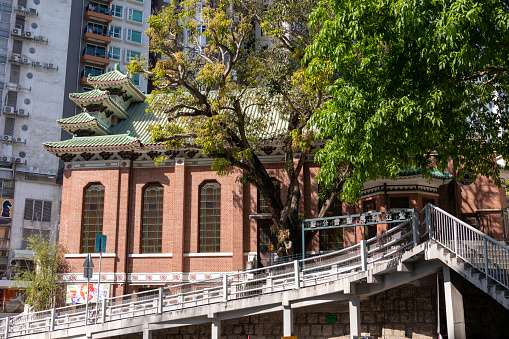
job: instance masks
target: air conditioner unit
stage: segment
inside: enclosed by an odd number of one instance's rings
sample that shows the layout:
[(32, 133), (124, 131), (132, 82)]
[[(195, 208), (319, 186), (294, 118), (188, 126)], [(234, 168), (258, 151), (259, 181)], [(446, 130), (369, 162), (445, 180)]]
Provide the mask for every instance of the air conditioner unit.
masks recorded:
[(22, 138), (20, 137), (13, 137), (13, 141), (21, 143), (22, 142), (24, 142)]
[(43, 36), (37, 36), (37, 41), (45, 41), (45, 37)]
[(25, 31), (25, 36), (29, 38), (32, 37), (32, 32), (29, 31)]
[(14, 107), (10, 106), (5, 106), (4, 108), (4, 112), (7, 113), (12, 113), (10, 114), (14, 113)]
[(25, 12), (26, 9), (24, 9), (26, 8), (20, 5), (17, 5), (16, 7), (16, 11), (23, 12)]
[(22, 158), (15, 158), (15, 163), (19, 163), (17, 164), (22, 163), (24, 162)]
[(36, 62), (33, 62), (33, 66), (37, 67), (41, 67), (44, 65), (40, 62), (38, 61), (34, 61)]
[(57, 69), (59, 68), (55, 65), (51, 63), (48, 63), (47, 66), (47, 68), (52, 69)]
[(23, 109), (19, 109), (18, 112), (19, 115), (25, 115), (25, 110)]
[(26, 64), (30, 63), (29, 62), (28, 58), (22, 58), (20, 59), (22, 63)]
[(32, 15), (36, 15), (37, 16), (38, 14), (36, 9), (34, 8), (29, 8), (27, 12)]
[(1, 159), (2, 162), (8, 162), (9, 158), (6, 156), (2, 156)]
[(15, 55), (11, 55), (9, 59), (11, 61), (17, 62), (19, 57)]
[(15, 35), (20, 35), (20, 30), (18, 28), (14, 28), (13, 30), (12, 28), (12, 34)]

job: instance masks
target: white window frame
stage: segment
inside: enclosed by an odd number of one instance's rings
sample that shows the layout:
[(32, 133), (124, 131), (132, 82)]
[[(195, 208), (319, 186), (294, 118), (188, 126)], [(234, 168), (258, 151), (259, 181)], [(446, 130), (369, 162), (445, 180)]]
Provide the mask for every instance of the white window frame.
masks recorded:
[[(142, 24), (143, 22), (144, 11), (140, 11), (136, 9), (130, 8), (128, 8), (127, 11), (127, 16), (126, 21), (127, 19), (130, 23), (131, 22), (138, 24)], [(137, 21), (132, 19), (133, 13), (133, 11), (140, 12), (142, 17), (141, 21)]]
[[(143, 40), (143, 32), (141, 31), (136, 30), (129, 28), (127, 28), (126, 31), (126, 41), (138, 44), (141, 44)], [(132, 38), (132, 32), (134, 31), (140, 33), (140, 41), (133, 41)]]
[[(117, 61), (121, 60), (121, 48), (113, 46), (109, 46), (108, 50), (109, 58), (109, 59), (113, 60), (117, 60)], [(114, 48), (118, 49), (118, 58), (115, 58), (113, 57), (114, 53), (112, 51), (112, 49), (116, 49)]]
[[(124, 7), (120, 5), (112, 4), (111, 7), (111, 15), (115, 18), (123, 19), (123, 15)], [(120, 16), (115, 15), (114, 7), (112, 6), (119, 7), (121, 9), (120, 12)]]
[[(139, 52), (134, 51), (126, 49), (125, 56), (125, 61), (126, 63), (130, 63), (130, 61), (132, 57), (130, 54), (132, 53), (136, 53), (137, 55), (141, 57), (141, 53)], [(134, 58), (133, 59), (134, 61)]]
[[(110, 37), (114, 39), (118, 39), (121, 40), (122, 38), (122, 28), (121, 26), (111, 25), (110, 26)], [(115, 31), (113, 29), (114, 27), (119, 29), (119, 35), (118, 37), (114, 36), (113, 32)]]

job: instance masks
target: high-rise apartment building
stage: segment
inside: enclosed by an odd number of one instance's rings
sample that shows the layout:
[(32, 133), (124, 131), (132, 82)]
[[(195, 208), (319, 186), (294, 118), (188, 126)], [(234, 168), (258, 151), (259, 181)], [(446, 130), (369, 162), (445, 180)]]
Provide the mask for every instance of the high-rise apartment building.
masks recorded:
[[(86, 91), (93, 88), (87, 84), (88, 75), (95, 76), (112, 70), (117, 63), (123, 71), (130, 60), (139, 56), (148, 56), (148, 39), (144, 33), (151, 10), (151, 0), (109, 0), (81, 1), (63, 0), (55, 1), (33, 0), (0, 0), (0, 115), (0, 203), (2, 207), (0, 214), (0, 277), (0, 290), (10, 284), (7, 280), (28, 255), (26, 238), (31, 234), (39, 232), (46, 236), (53, 234), (56, 239), (59, 221), (61, 186), (58, 180), (62, 162), (43, 151), (41, 145), (48, 140), (66, 139), (71, 136), (62, 130), (54, 121), (79, 113), (68, 97), (69, 93)], [(147, 80), (134, 76), (133, 83), (142, 91), (147, 91)]]
[[(61, 118), (64, 95), (64, 86), (67, 60), (68, 34), (71, 0), (50, 1), (32, 0), (0, 0), (0, 91), (1, 95), (0, 146), (0, 202), (2, 209), (0, 216), (0, 274), (4, 280), (10, 277), (10, 267), (29, 255), (26, 240), (29, 235), (39, 232), (46, 236), (55, 235), (59, 219), (59, 209), (61, 197), (61, 187), (57, 182), (59, 161), (44, 154), (41, 145), (50, 136), (59, 136), (60, 132), (54, 121)], [(8, 281), (2, 280), (0, 285), (8, 285)]]

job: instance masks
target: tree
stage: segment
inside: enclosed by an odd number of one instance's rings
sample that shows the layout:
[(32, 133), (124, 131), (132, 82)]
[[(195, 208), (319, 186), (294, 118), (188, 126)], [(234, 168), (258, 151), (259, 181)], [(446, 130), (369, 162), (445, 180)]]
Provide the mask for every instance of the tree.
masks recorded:
[(33, 307), (33, 311), (39, 311), (58, 306), (65, 301), (65, 284), (60, 283), (58, 279), (58, 273), (66, 272), (67, 264), (64, 257), (65, 251), (63, 247), (58, 243), (52, 244), (51, 241), (40, 234), (36, 234), (29, 237), (27, 249), (33, 252), (33, 265), (22, 272), (19, 276), (15, 278), (15, 282), (11, 288), (25, 290), (25, 302)]
[[(298, 179), (307, 155), (311, 150), (313, 134), (306, 126), (315, 109), (325, 100), (324, 89), (330, 82), (332, 74), (326, 67), (308, 76), (301, 65), (305, 50), (319, 29), (310, 30), (307, 25), (308, 15), (316, 5), (316, 0), (291, 0), (275, 1), (269, 4), (256, 0), (215, 0), (205, 1), (190, 0), (186, 1), (173, 1), (159, 13), (149, 18), (150, 50), (162, 56), (154, 66), (144, 60), (131, 61), (130, 71), (146, 75), (157, 87), (150, 99), (151, 109), (162, 112), (169, 119), (167, 124), (151, 126), (153, 140), (163, 142), (168, 149), (190, 148), (199, 149), (214, 159), (213, 168), (220, 174), (231, 173), (234, 167), (242, 172), (240, 180), (254, 185), (265, 199), (272, 215), (273, 227), (281, 245), (279, 249), (289, 253), (293, 251), (292, 244), (299, 244), (300, 228), (298, 209), (301, 198)], [(261, 148), (268, 143), (282, 143), (285, 156), (285, 170), (289, 184), (287, 196), (282, 199), (279, 188), (272, 180), (259, 158)], [(266, 136), (261, 136), (259, 132), (280, 121), (283, 127)], [(264, 36), (256, 40), (254, 31), (261, 28)], [(248, 113), (254, 107), (261, 113), (256, 116)], [(337, 195), (338, 189), (331, 189), (332, 194)]]
[(338, 169), (347, 164), (352, 165), (352, 173), (344, 184), (343, 197), (352, 200), (358, 198), (364, 181), (381, 177), (395, 178), (398, 171), (409, 167), (422, 168), (424, 176), (430, 177), (431, 168), (445, 169), (451, 159), (460, 179), (465, 172), (492, 177), (500, 185), (499, 169), (494, 161), (496, 153), (507, 158), (509, 151), (508, 120), (509, 7), (506, 3), (488, 0), (474, 1), (464, 0), (384, 1), (364, 0), (323, 0), (311, 16), (310, 27), (321, 27), (306, 55), (310, 74), (318, 74), (325, 67), (331, 67), (338, 77), (328, 91), (333, 96), (313, 118), (318, 138), (329, 140), (324, 149), (318, 153), (316, 158), (322, 166), (318, 180), (326, 184), (337, 180)]

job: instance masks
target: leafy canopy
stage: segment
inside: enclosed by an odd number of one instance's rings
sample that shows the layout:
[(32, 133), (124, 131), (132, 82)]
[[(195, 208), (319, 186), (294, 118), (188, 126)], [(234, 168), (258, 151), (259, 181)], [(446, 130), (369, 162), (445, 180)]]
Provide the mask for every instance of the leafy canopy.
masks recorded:
[[(164, 143), (168, 149), (199, 149), (215, 160), (213, 167), (219, 174), (238, 173), (241, 181), (254, 184), (267, 203), (281, 243), (299, 235), (298, 211), (301, 195), (298, 178), (312, 146), (313, 134), (306, 126), (315, 109), (320, 107), (326, 98), (323, 89), (331, 83), (332, 67), (324, 66), (312, 73), (305, 73), (302, 63), (306, 48), (320, 28), (308, 28), (308, 16), (317, 4), (316, 0), (286, 0), (267, 2), (256, 0), (173, 1), (160, 12), (149, 18), (150, 51), (160, 54), (161, 58), (152, 64), (145, 60), (131, 62), (130, 71), (143, 74), (151, 79), (157, 88), (149, 99), (151, 108), (167, 117), (167, 123), (151, 126), (153, 140)], [(281, 145), (284, 156), (286, 178), (280, 179), (288, 184), (284, 198), (259, 158), (263, 149), (271, 149)]]
[(507, 96), (509, 53), (509, 5), (500, 1), (444, 0), (405, 1), (393, 0), (322, 0), (311, 17), (310, 26), (322, 28), (314, 42), (307, 50), (308, 73), (315, 74), (332, 65), (337, 78), (329, 90), (333, 98), (322, 107), (312, 119), (318, 138), (328, 139), (326, 146), (316, 157), (321, 166), (319, 180), (324, 183), (330, 183), (337, 179), (338, 168), (350, 163), (355, 168), (343, 187), (343, 197), (350, 200), (358, 198), (364, 181), (381, 177), (395, 178), (398, 171), (409, 167), (422, 168), (425, 176), (429, 177), (431, 168), (446, 169), (451, 158), (460, 178), (466, 172), (491, 176), (500, 184), (499, 170), (494, 161), (494, 152), (507, 157), (509, 150)]

